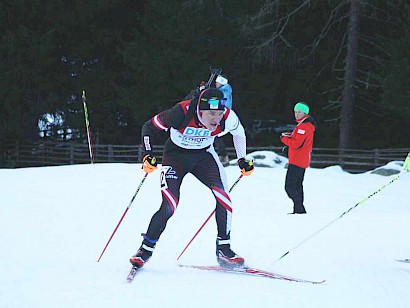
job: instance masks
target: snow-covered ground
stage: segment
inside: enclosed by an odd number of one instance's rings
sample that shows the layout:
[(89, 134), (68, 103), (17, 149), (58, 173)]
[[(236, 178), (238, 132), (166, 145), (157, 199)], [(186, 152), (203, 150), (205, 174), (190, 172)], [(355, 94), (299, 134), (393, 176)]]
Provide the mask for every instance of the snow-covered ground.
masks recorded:
[[(0, 307), (101, 307), (327, 307), (373, 307), (409, 307), (410, 264), (396, 262), (395, 259), (410, 258), (410, 203), (409, 199), (410, 175), (402, 172), (396, 182), (389, 183), (398, 175), (385, 176), (369, 173), (350, 175), (336, 166), (323, 169), (308, 169), (305, 178), (305, 205), (308, 215), (287, 215), (293, 207), (284, 190), (285, 164), (275, 153), (252, 153), (257, 159), (256, 163), (273, 167), (258, 167), (250, 177), (243, 177), (231, 193), (234, 206), (232, 229), (232, 247), (251, 266), (292, 276), (314, 280), (327, 279), (323, 285), (313, 285), (222, 273), (179, 268), (176, 263), (206, 265), (216, 265), (215, 250), (216, 223), (213, 219), (206, 225), (180, 259), (175, 260), (185, 246), (213, 210), (214, 201), (210, 192), (190, 174), (184, 179), (179, 207), (169, 222), (153, 256), (131, 285), (124, 281), (130, 269), (129, 258), (139, 247), (141, 240), (140, 233), (145, 232), (151, 217), (160, 205), (159, 170), (148, 176), (100, 262), (96, 261), (135, 192), (144, 175), (140, 164), (104, 164), (16, 169), (0, 169)], [(241, 173), (237, 166), (230, 166), (226, 169), (231, 185)], [(385, 168), (402, 170), (402, 162), (391, 162)], [(377, 190), (375, 196), (365, 199)], [(278, 260), (288, 250), (288, 255)]]

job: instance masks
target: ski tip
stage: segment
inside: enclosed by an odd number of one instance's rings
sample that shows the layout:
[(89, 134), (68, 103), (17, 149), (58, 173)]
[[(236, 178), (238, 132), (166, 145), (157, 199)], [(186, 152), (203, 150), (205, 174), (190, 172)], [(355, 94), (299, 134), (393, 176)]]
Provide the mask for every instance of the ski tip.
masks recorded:
[(140, 268), (133, 266), (130, 271), (127, 277), (127, 282), (130, 283), (133, 281), (137, 273), (140, 269)]
[(408, 263), (410, 263), (410, 259), (396, 259), (397, 262)]

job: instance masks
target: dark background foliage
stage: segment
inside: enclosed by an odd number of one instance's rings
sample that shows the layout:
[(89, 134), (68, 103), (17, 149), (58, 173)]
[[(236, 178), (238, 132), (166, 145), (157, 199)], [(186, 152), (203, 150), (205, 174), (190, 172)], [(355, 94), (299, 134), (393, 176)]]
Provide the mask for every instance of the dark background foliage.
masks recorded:
[[(85, 89), (94, 143), (139, 144), (141, 125), (158, 112), (171, 107), (202, 81), (209, 78), (209, 67), (221, 67), (233, 86), (234, 108), (249, 133), (249, 146), (280, 145), (277, 134), (252, 134), (254, 119), (276, 120), (276, 124), (293, 123), (292, 107), (296, 101), (307, 101), (318, 124), (315, 147), (338, 147), (341, 115), (341, 107), (347, 57), (347, 33), (351, 2), (358, 2), (360, 6), (360, 31), (352, 119), (353, 136), (351, 142), (353, 148), (408, 147), (410, 142), (409, 65), (410, 35), (409, 6), (406, 1), (357, 0), (347, 1), (314, 1), (174, 0), (129, 1), (117, 0), (71, 1), (0, 1), (0, 141), (22, 141), (58, 140), (66, 142), (87, 142), (81, 94)], [(48, 131), (40, 134), (38, 122), (45, 119), (42, 128)]]

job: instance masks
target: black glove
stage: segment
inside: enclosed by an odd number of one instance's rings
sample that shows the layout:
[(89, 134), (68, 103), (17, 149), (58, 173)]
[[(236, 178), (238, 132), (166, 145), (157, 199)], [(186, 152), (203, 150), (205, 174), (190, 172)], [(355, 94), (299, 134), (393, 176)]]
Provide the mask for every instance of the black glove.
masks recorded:
[(150, 154), (146, 154), (143, 159), (143, 163), (142, 168), (146, 173), (150, 173), (157, 169), (157, 162), (156, 157)]
[(245, 160), (244, 158), (240, 158), (238, 161), (238, 165), (241, 170), (241, 173), (246, 176), (249, 176), (254, 170), (253, 160)]

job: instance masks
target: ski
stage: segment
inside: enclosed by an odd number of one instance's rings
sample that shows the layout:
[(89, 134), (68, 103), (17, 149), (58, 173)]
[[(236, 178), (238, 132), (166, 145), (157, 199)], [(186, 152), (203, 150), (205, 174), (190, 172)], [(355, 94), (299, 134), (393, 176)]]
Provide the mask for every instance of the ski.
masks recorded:
[(134, 279), (136, 275), (140, 268), (133, 266), (130, 271), (127, 277), (127, 282), (131, 283)]
[(410, 259), (400, 259), (396, 260), (396, 261), (404, 263), (410, 263)]
[(303, 279), (296, 278), (288, 276), (275, 273), (262, 270), (249, 267), (226, 268), (219, 266), (208, 266), (188, 265), (178, 264), (179, 267), (183, 268), (187, 268), (203, 270), (214, 271), (237, 274), (248, 275), (259, 277), (263, 277), (288, 281), (295, 282), (315, 284), (321, 284), (325, 282), (325, 280), (319, 281), (315, 281)]

